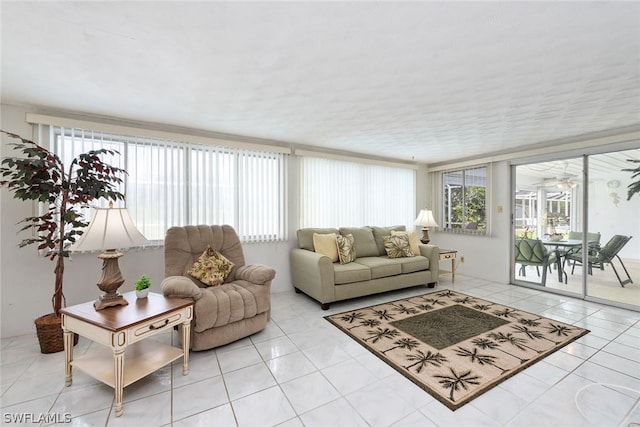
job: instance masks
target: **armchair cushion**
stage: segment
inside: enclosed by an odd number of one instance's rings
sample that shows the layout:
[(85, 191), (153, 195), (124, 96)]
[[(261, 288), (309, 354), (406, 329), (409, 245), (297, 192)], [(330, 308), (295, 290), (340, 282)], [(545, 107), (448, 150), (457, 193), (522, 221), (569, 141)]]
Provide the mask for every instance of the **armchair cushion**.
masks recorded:
[(161, 288), (165, 296), (168, 296), (182, 298), (192, 298), (196, 301), (202, 297), (202, 288), (198, 287), (192, 280), (184, 276), (168, 276), (161, 283)]
[(226, 283), (221, 286), (202, 289), (202, 297), (195, 305), (195, 315), (196, 321), (194, 327), (194, 332), (202, 332), (212, 328), (223, 326), (246, 319), (252, 318), (259, 314), (270, 310), (270, 288), (240, 280), (230, 283)]
[(213, 249), (209, 246), (187, 272), (189, 275), (199, 280), (208, 286), (218, 286), (222, 284), (231, 272), (235, 264), (229, 260), (217, 251)]
[(247, 265), (239, 267), (236, 272), (236, 280), (242, 280), (247, 281), (253, 284), (263, 285), (268, 282), (274, 279), (275, 275), (275, 270), (269, 267), (263, 265), (257, 264), (252, 265)]

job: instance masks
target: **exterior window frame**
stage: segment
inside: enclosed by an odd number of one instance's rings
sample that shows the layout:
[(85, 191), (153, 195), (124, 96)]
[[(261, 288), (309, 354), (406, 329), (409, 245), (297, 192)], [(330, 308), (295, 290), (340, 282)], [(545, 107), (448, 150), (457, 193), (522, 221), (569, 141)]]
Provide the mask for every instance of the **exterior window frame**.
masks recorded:
[[(491, 167), (487, 164), (482, 164), (465, 167), (461, 167), (440, 172), (440, 231), (447, 233), (479, 235), (485, 235), (489, 234), (490, 217), (489, 219), (490, 181)], [(469, 218), (470, 214), (467, 213), (468, 195), (467, 187), (480, 187), (484, 189), (483, 205), (478, 213), (472, 218)], [(461, 221), (453, 221), (453, 212), (454, 205), (450, 208), (453, 201), (451, 190), (454, 185), (451, 182), (456, 174), (460, 177), (456, 179), (460, 182), (455, 187), (460, 189), (462, 201), (462, 216)], [(484, 181), (483, 185), (472, 185), (480, 182), (473, 182), (469, 183), (468, 173), (475, 170), (483, 171), (484, 176), (476, 179), (476, 180)], [(468, 221), (473, 218), (475, 221)], [(461, 206), (457, 203), (455, 206)]]

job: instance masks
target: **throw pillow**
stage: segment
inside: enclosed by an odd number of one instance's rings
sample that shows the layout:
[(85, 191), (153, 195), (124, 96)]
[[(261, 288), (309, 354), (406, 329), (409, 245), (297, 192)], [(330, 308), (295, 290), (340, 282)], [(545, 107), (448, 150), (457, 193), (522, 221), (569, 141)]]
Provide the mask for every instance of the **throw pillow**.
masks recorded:
[(420, 242), (419, 240), (417, 231), (413, 230), (409, 235), (409, 241), (410, 247), (414, 255), (420, 255), (420, 248), (419, 246)]
[(414, 252), (412, 251), (410, 247), (408, 235), (406, 234), (385, 236), (384, 241), (385, 249), (389, 258), (394, 258), (411, 257), (415, 256)]
[(220, 253), (209, 246), (188, 271), (187, 273), (193, 277), (199, 280), (208, 286), (220, 286), (228, 276), (235, 265), (234, 263), (229, 260)]
[[(416, 232), (415, 230), (408, 234), (409, 243), (411, 250), (415, 256), (420, 254), (419, 242), (420, 244), (417, 234), (417, 230)], [(400, 231), (392, 230), (391, 233), (392, 236), (397, 235), (407, 234), (407, 232), (405, 231)]]
[(330, 258), (332, 262), (336, 262), (339, 260), (336, 236), (338, 236), (334, 233), (325, 234), (313, 233), (313, 244), (315, 252), (326, 256)]
[(339, 258), (341, 264), (346, 264), (355, 261), (356, 257), (355, 242), (354, 236), (352, 234), (344, 235), (337, 235), (337, 247)]
[(384, 244), (384, 237), (390, 235), (392, 231), (406, 231), (406, 227), (403, 225), (398, 225), (394, 226), (382, 227), (375, 226), (371, 226), (372, 229), (377, 250), (377, 255), (380, 256), (386, 255)]

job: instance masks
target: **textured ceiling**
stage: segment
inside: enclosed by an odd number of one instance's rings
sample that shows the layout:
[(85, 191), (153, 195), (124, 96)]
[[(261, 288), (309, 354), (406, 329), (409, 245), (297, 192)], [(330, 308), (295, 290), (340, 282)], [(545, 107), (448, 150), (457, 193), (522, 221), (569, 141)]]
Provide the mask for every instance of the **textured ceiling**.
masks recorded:
[(1, 2), (2, 102), (219, 132), (430, 163), (442, 162), (597, 132), (608, 131), (640, 123), (640, 2), (631, 2), (217, 2)]

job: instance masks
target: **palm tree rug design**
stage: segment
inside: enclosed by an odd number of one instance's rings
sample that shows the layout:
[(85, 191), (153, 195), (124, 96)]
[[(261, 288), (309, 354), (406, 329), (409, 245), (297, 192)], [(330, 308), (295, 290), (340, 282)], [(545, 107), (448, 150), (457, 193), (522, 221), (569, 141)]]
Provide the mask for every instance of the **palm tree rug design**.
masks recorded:
[(327, 316), (325, 318), (374, 354), (429, 393), (452, 410), (457, 409), (498, 384), (589, 332), (585, 329), (451, 290), (445, 290)]

